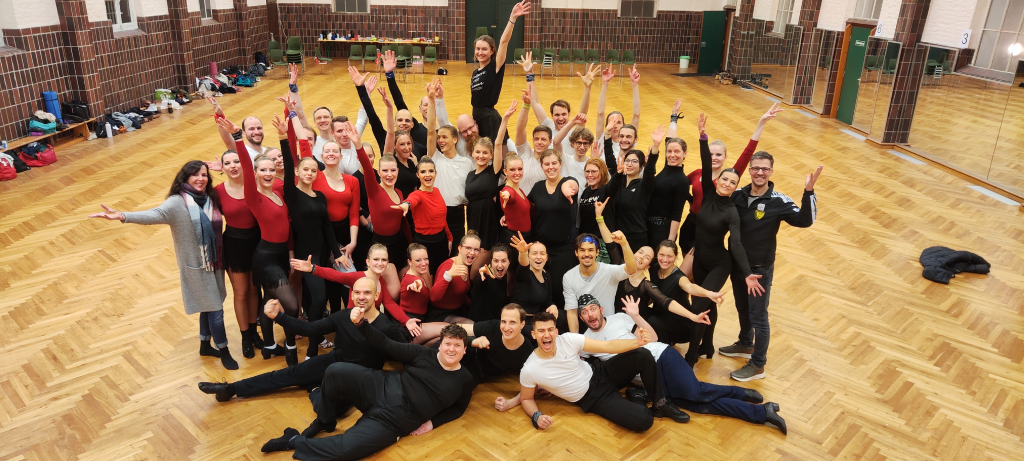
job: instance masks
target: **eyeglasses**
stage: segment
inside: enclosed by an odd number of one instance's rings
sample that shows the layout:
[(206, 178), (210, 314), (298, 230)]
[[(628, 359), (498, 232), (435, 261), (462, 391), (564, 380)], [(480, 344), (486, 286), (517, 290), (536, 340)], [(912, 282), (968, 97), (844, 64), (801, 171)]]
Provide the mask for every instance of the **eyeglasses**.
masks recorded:
[(476, 248), (465, 246), (462, 248), (464, 249), (468, 252), (479, 252), (480, 250), (480, 248)]
[(573, 144), (576, 146), (588, 146), (592, 143), (585, 141), (578, 141)]
[(750, 171), (754, 173), (761, 172), (762, 172), (766, 173), (771, 171), (773, 169), (770, 167), (749, 167)]
[(623, 164), (639, 165), (639, 160), (635, 158), (631, 158), (633, 159), (628, 159), (624, 160)]

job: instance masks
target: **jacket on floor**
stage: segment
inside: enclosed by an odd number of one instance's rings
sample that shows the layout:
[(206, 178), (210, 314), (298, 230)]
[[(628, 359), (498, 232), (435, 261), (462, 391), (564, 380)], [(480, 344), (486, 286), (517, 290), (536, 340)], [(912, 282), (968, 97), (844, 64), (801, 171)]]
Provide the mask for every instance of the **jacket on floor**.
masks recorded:
[(959, 251), (940, 246), (933, 246), (924, 250), (920, 257), (920, 263), (924, 266), (923, 275), (926, 279), (946, 285), (957, 273), (968, 272), (983, 274), (989, 273), (991, 265), (984, 259), (978, 255), (967, 251)]

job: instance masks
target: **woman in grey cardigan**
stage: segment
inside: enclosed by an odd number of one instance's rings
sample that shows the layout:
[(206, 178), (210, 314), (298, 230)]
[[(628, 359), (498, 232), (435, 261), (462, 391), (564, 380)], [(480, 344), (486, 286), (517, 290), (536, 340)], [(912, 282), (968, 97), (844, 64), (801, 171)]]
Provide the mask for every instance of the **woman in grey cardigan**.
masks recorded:
[[(222, 220), (218, 198), (215, 189), (209, 186), (209, 172), (205, 162), (194, 160), (185, 164), (176, 175), (167, 198), (162, 205), (150, 210), (137, 212), (121, 212), (102, 205), (104, 212), (89, 215), (90, 218), (103, 218), (127, 223), (148, 224), (166, 224), (170, 226), (179, 270), (183, 300), (186, 314), (200, 313), (200, 355), (219, 357), (226, 369), (233, 370), (238, 369), (238, 364), (230, 355), (224, 326), (223, 305), (226, 296), (224, 273), (221, 264), (222, 242), (221, 238)], [(218, 348), (210, 345), (211, 336)]]

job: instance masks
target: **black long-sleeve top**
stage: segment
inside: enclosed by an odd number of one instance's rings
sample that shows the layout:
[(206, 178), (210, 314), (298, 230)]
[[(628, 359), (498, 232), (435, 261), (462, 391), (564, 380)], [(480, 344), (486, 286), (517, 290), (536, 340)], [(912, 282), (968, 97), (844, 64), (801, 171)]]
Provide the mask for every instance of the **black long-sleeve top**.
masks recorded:
[(360, 85), (355, 87), (359, 98), (368, 119), (367, 120), (375, 139), (378, 144), (378, 152), (384, 152), (384, 148), (387, 132), (381, 120), (375, 111), (373, 104), (364, 85)]
[(679, 287), (679, 279), (686, 275), (676, 267), (673, 267), (673, 271), (663, 279), (659, 277), (659, 269), (653, 266), (649, 272), (651, 282), (658, 288), (660, 292), (688, 309), (690, 309), (689, 294)]
[(631, 296), (639, 299), (639, 313), (642, 318), (649, 319), (653, 314), (658, 313), (667, 312), (672, 299), (662, 293), (655, 284), (648, 280), (642, 280), (639, 285), (634, 286), (628, 278), (618, 282), (616, 290), (614, 305), (616, 312), (623, 312), (624, 303), (623, 298), (627, 296)]
[[(648, 157), (642, 176), (626, 184), (626, 174), (614, 172), (607, 186), (608, 196), (612, 198), (610, 204), (614, 203), (613, 212), (617, 228), (630, 240), (638, 238), (646, 239), (647, 233), (647, 207), (654, 189), (655, 166), (659, 155), (651, 152)], [(610, 143), (606, 139), (605, 160), (607, 165), (614, 165), (616, 160), (610, 148)], [(605, 215), (609, 214), (606, 208)]]
[[(350, 309), (343, 309), (320, 320), (309, 322), (286, 315), (278, 315), (274, 320), (284, 327), (304, 336), (310, 337), (335, 333), (334, 339), (335, 347), (332, 352), (338, 361), (356, 364), (378, 370), (383, 367), (386, 357), (382, 349), (372, 346), (350, 320)], [(386, 337), (398, 342), (406, 342), (404, 327), (382, 315), (378, 315), (373, 322), (366, 322), (374, 329)]]
[[(413, 116), (413, 126), (410, 132), (414, 145), (413, 153), (418, 159), (428, 154), (426, 151), (427, 128)], [(411, 114), (413, 113), (408, 107), (394, 76), (387, 78), (388, 85), (396, 110), (409, 110)]]
[[(740, 222), (736, 207), (730, 197), (718, 195), (712, 174), (711, 155), (706, 136), (700, 138), (700, 150), (702, 163), (701, 184), (703, 195), (702, 205), (697, 215), (694, 249), (695, 265), (702, 261), (708, 266), (714, 265), (716, 261), (727, 261), (731, 257), (744, 277), (751, 274), (746, 253), (741, 241)], [(726, 251), (723, 241), (727, 231), (729, 235), (729, 247)]]
[[(594, 205), (597, 202), (603, 202), (607, 197), (607, 184), (594, 189), (584, 184), (582, 184), (583, 191), (579, 198), (578, 213), (578, 221), (577, 225), (580, 234), (587, 233), (600, 236), (600, 232), (596, 219), (596, 215)], [(605, 223), (610, 230), (615, 230), (614, 215), (610, 208), (606, 208), (602, 214), (605, 219)]]
[(500, 310), (510, 301), (509, 290), (509, 281), (511, 277), (507, 272), (504, 276), (496, 279), (488, 276), (485, 280), (481, 280), (479, 274), (472, 278), (470, 293), (471, 302), (467, 316), (475, 322), (500, 319)]
[[(315, 196), (310, 196), (297, 188), (295, 180), (295, 162), (289, 142), (281, 142), (281, 148), (284, 165), (284, 199), (287, 204), (290, 215), (295, 258), (304, 260), (311, 255), (316, 256), (329, 254), (333, 255), (332, 260), (342, 256), (328, 215), (325, 195), (319, 191), (314, 191)], [(323, 261), (317, 261), (318, 264), (327, 264)]]
[(518, 304), (530, 315), (534, 315), (545, 310), (553, 304), (553, 298), (551, 277), (547, 271), (542, 272), (543, 282), (537, 279), (531, 268), (527, 265), (518, 267), (516, 272), (514, 290), (512, 298), (512, 302)]
[(511, 350), (504, 345), (500, 328), (500, 320), (490, 320), (476, 323), (473, 326), (475, 337), (486, 337), (490, 344), (488, 349), (471, 348), (471, 354), (466, 354), (473, 362), (470, 371), (476, 374), (478, 379), (484, 379), (492, 377), (511, 375), (517, 375), (536, 347), (534, 342), (529, 335), (523, 335), (525, 340), (517, 349)]
[(533, 205), (532, 222), (531, 231), (535, 239), (550, 247), (561, 245), (570, 242), (576, 235), (576, 202), (571, 203), (562, 193), (561, 188), (566, 181), (576, 179), (569, 177), (563, 177), (556, 186), (554, 192), (549, 194), (546, 188), (546, 179), (538, 181), (527, 197)]
[(410, 431), (430, 419), (435, 428), (460, 417), (468, 407), (473, 391), (473, 377), (465, 366), (453, 371), (444, 370), (438, 359), (438, 350), (415, 344), (408, 344), (390, 339), (364, 321), (358, 328), (370, 345), (404, 364), (404, 370), (395, 373), (400, 375), (405, 406), (410, 412), (410, 419), (404, 422), (412, 425)]
[(816, 196), (814, 191), (803, 191), (801, 207), (797, 207), (793, 200), (784, 194), (775, 191), (773, 182), (769, 181), (767, 190), (762, 196), (750, 196), (752, 185), (736, 190), (731, 197), (739, 216), (742, 233), (741, 239), (750, 265), (754, 267), (767, 267), (774, 263), (776, 254), (778, 232), (783, 220), (793, 227), (808, 228), (814, 223), (816, 216)]
[[(681, 222), (685, 203), (691, 200), (690, 183), (684, 171), (682, 166), (671, 166), (667, 165), (654, 177), (652, 194), (648, 203), (647, 214), (653, 217), (665, 217), (672, 221)], [(654, 168), (653, 164), (649, 162), (647, 168)], [(648, 242), (653, 246), (660, 242)]]

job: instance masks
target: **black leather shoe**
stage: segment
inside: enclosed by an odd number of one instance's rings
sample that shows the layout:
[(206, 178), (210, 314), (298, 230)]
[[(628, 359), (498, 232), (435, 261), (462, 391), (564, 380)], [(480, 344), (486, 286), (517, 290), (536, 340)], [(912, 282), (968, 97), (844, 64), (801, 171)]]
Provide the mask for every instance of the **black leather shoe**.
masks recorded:
[(264, 360), (271, 359), (269, 358), (280, 356), (285, 356), (285, 347), (281, 346), (282, 345), (278, 345), (274, 349), (261, 348), (261, 352)]
[(265, 345), (263, 338), (261, 338), (259, 334), (254, 327), (249, 329), (249, 330), (253, 346), (257, 349), (262, 349)]
[(742, 399), (743, 401), (758, 404), (762, 403), (764, 400), (762, 395), (757, 391), (753, 389), (748, 389), (744, 388), (745, 395)]
[(262, 446), (261, 451), (265, 453), (288, 450), (293, 448), (289, 442), (296, 436), (300, 434), (296, 429), (288, 427), (284, 432), (282, 436), (278, 438), (272, 439), (267, 442)]
[(298, 358), (297, 354), (298, 350), (285, 347), (285, 354), (286, 362), (288, 366), (293, 366), (298, 364)]
[(644, 389), (636, 387), (628, 387), (624, 395), (631, 401), (638, 404), (642, 405), (646, 407), (649, 398), (647, 393)]
[(302, 431), (301, 435), (307, 438), (312, 438), (322, 432), (333, 433), (336, 429), (336, 421), (330, 424), (325, 424), (321, 422), (316, 418), (306, 429)]
[(787, 427), (783, 418), (778, 415), (779, 405), (772, 402), (768, 402), (763, 405), (766, 411), (766, 422), (765, 424), (776, 428), (785, 435), (787, 435)]
[(244, 358), (250, 359), (254, 358), (255, 352), (252, 341), (242, 340), (242, 353)]
[(212, 345), (209, 340), (201, 340), (200, 353), (201, 356), (218, 357), (219, 359), (220, 355), (219, 350)]
[(225, 402), (230, 400), (235, 394), (235, 390), (233, 384), (222, 382), (224, 383), (200, 382), (198, 385), (199, 390), (207, 394), (215, 395), (217, 402)]
[(679, 423), (687, 423), (690, 419), (689, 415), (676, 407), (674, 403), (670, 402), (663, 398), (662, 400), (654, 404), (651, 408), (653, 415), (660, 418), (669, 418)]

